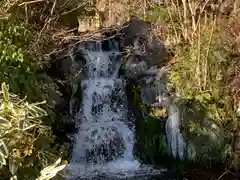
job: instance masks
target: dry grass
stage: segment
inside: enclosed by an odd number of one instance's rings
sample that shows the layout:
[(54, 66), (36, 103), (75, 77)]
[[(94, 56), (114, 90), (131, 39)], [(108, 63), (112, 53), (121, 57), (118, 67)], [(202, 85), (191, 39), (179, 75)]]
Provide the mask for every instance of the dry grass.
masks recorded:
[[(232, 164), (237, 170), (239, 167), (239, 156), (238, 151), (239, 147), (236, 148), (236, 144), (235, 140), (239, 133), (240, 129), (238, 118), (240, 105), (239, 91), (240, 85), (239, 77), (240, 43), (240, 5), (238, 1), (220, 1), (204, 0), (200, 1), (188, 0), (178, 0), (180, 1), (167, 0), (165, 8), (167, 9), (168, 15), (167, 21), (165, 22), (166, 26), (162, 27), (167, 34), (164, 38), (167, 45), (175, 49), (175, 63), (172, 67), (171, 81), (177, 89), (177, 93), (182, 96), (195, 95), (203, 94), (208, 92), (212, 95), (216, 102), (224, 104), (224, 112), (219, 121), (226, 121), (230, 120), (231, 128), (225, 128), (226, 133), (232, 138), (233, 144), (231, 156)], [(234, 131), (233, 136), (229, 133), (230, 129)], [(156, 34), (160, 34), (158, 28)], [(221, 111), (218, 107), (216, 111)]]

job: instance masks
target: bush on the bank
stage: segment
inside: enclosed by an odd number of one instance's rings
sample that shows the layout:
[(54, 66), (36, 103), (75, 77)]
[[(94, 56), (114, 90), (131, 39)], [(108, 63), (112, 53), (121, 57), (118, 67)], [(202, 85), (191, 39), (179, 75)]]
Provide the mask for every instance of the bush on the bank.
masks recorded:
[[(218, 157), (217, 161), (225, 161), (229, 156), (229, 163), (237, 168), (240, 164), (238, 151), (236, 146), (240, 131), (239, 126), (240, 126), (239, 119), (237, 112), (239, 108), (239, 92), (235, 89), (240, 86), (237, 80), (239, 76), (240, 40), (239, 41), (240, 20), (239, 5), (238, 1), (219, 1), (216, 5), (211, 1), (187, 1), (183, 0), (178, 2), (168, 1), (166, 7), (156, 4), (150, 6), (147, 19), (153, 19), (159, 23), (160, 27), (156, 29), (156, 34), (162, 35), (166, 44), (175, 51), (175, 55), (173, 59), (173, 64), (170, 75), (171, 84), (179, 98), (184, 100), (183, 104), (179, 104), (180, 108), (185, 106), (185, 113), (184, 117), (187, 124), (184, 124), (185, 130), (185, 137), (190, 141), (195, 141), (198, 150), (203, 149), (202, 153), (209, 157), (200, 156), (205, 159), (212, 159), (210, 151), (207, 146), (214, 145), (202, 137), (207, 136), (218, 136), (225, 140), (225, 142), (229, 144), (223, 147), (219, 146), (220, 152), (215, 151), (214, 155)], [(214, 130), (205, 123), (213, 124), (217, 129)], [(204, 150), (203, 142), (207, 143)]]
[[(51, 134), (51, 128), (44, 125), (41, 119), (47, 115), (45, 111), (38, 106), (45, 102), (29, 104), (25, 99), (21, 99), (16, 95), (9, 92), (8, 86), (4, 83), (2, 83), (0, 94), (0, 160), (0, 166), (1, 168), (0, 172), (1, 176), (7, 178), (11, 174), (12, 177), (19, 176), (24, 179), (30, 179), (31, 175), (35, 173), (34, 171), (34, 167), (41, 166), (43, 160), (40, 155), (44, 152), (47, 145), (53, 141), (53, 137)], [(18, 174), (25, 168), (33, 169), (26, 174)], [(8, 168), (8, 173), (5, 169)]]
[[(22, 97), (27, 96), (29, 102), (42, 101), (46, 99), (48, 100), (48, 90), (56, 88), (51, 79), (45, 74), (41, 73), (40, 60), (35, 55), (35, 51), (30, 49), (33, 45), (34, 37), (27, 25), (23, 23), (18, 23), (3, 19), (0, 19), (0, 72), (0, 83), (5, 82), (10, 85), (10, 90), (14, 93), (19, 95)], [(54, 115), (51, 110), (51, 105), (50, 103), (47, 105), (42, 105), (43, 107), (49, 114)], [(49, 121), (48, 124), (53, 123)]]
[(22, 24), (11, 24), (6, 20), (1, 20), (0, 23), (0, 71), (2, 72), (0, 75), (1, 82), (5, 81), (9, 84), (12, 91), (17, 94), (26, 95), (30, 95), (29, 98), (35, 99), (44, 94), (40, 90), (38, 80), (36, 76), (36, 67), (29, 52), (28, 51), (30, 38), (32, 38), (29, 30)]
[[(204, 9), (203, 4), (200, 4), (198, 8), (202, 9), (203, 13), (195, 16), (193, 21), (184, 17), (184, 7), (179, 5), (180, 16), (170, 12), (176, 19), (173, 23), (176, 34), (174, 38), (179, 38), (179, 42), (176, 46), (176, 62), (172, 68), (171, 79), (177, 93), (180, 97), (189, 101), (197, 101), (201, 103), (203, 109), (205, 109), (205, 114), (202, 114), (201, 121), (194, 121), (194, 119), (189, 119), (191, 123), (188, 126), (190, 133), (188, 139), (193, 139), (197, 143), (199, 135), (204, 137), (206, 133), (203, 129), (207, 127), (206, 125), (200, 125), (208, 121), (213, 124), (215, 124), (219, 132), (217, 136), (227, 140), (224, 142), (230, 144), (222, 147), (215, 148), (215, 155), (220, 151), (219, 159), (216, 160), (225, 162), (226, 157), (231, 156), (234, 154), (238, 156), (236, 150), (234, 150), (235, 143), (233, 139), (234, 133), (238, 134), (240, 129), (236, 127), (237, 120), (236, 107), (234, 110), (234, 96), (230, 95), (228, 87), (232, 79), (239, 75), (236, 73), (230, 73), (231, 69), (229, 68), (237, 61), (240, 56), (240, 52), (238, 52), (237, 58), (232, 58), (233, 49), (229, 48), (230, 44), (227, 38), (234, 38), (232, 37), (224, 37), (222, 33), (226, 30), (225, 24), (229, 24), (231, 30), (231, 21), (240, 22), (236, 18), (237, 14), (234, 13), (227, 17), (220, 14), (215, 15), (214, 12), (208, 9)], [(211, 156), (210, 149), (206, 149), (205, 155), (209, 154), (206, 158), (211, 159), (214, 153)], [(208, 136), (211, 136), (213, 132), (209, 126)], [(233, 161), (233, 164), (239, 164), (239, 160), (229, 159)], [(191, 131), (191, 127), (198, 126)], [(199, 149), (204, 146), (200, 143)], [(195, 24), (195, 20), (200, 23)], [(204, 16), (207, 12), (210, 16), (206, 15)], [(235, 41), (237, 40), (237, 36), (235, 36)], [(201, 137), (200, 141), (204, 141)], [(177, 29), (180, 25), (180, 30)], [(211, 143), (209, 142), (206, 147)]]
[[(177, 96), (179, 108), (184, 118), (184, 128), (183, 133), (188, 143), (196, 145), (197, 154), (196, 161), (208, 163), (211, 167), (211, 162), (224, 162), (228, 161), (231, 167), (239, 168), (240, 161), (237, 144), (239, 137), (240, 127), (239, 118), (239, 90), (240, 84), (239, 78), (240, 38), (239, 40), (240, 21), (239, 4), (237, 0), (233, 1), (220, 1), (217, 3), (210, 1), (197, 1), (193, 0), (189, 1), (181, 0), (183, 1), (166, 1), (164, 5), (156, 3), (151, 3), (146, 6), (145, 12), (139, 15), (144, 19), (156, 22), (155, 34), (160, 36), (164, 41), (166, 46), (173, 50), (175, 55), (171, 61), (170, 82)], [(151, 152), (145, 152), (143, 156), (149, 156), (151, 160), (159, 151), (160, 142), (151, 147)], [(159, 140), (162, 134), (147, 131), (143, 136), (149, 136), (149, 143), (152, 144), (153, 137), (155, 137), (159, 134)], [(151, 122), (144, 124), (150, 128)], [(148, 144), (146, 139), (143, 144)], [(159, 133), (162, 129), (163, 128), (159, 127)], [(213, 140), (217, 137), (218, 141)]]
[[(17, 6), (24, 1), (4, 1), (0, 1), (0, 84), (5, 87), (4, 82), (9, 85), (10, 92), (8, 102), (4, 97), (2, 92), (0, 96), (0, 103), (2, 108), (7, 104), (8, 109), (2, 109), (0, 123), (0, 141), (1, 139), (0, 151), (3, 150), (0, 157), (1, 164), (0, 177), (6, 179), (15, 175), (21, 179), (34, 179), (40, 174), (40, 170), (45, 167), (54, 162), (58, 157), (67, 147), (66, 145), (60, 145), (54, 142), (55, 137), (51, 132), (51, 126), (55, 121), (54, 117), (55, 115), (52, 110), (53, 106), (52, 100), (49, 96), (49, 91), (56, 89), (56, 86), (50, 78), (45, 73), (42, 68), (46, 63), (44, 56), (44, 50), (45, 46), (40, 46), (37, 42), (39, 32), (33, 29), (33, 25), (24, 20), (25, 16), (24, 10), (24, 6)], [(34, 103), (43, 101), (46, 100), (46, 103)], [(8, 88), (3, 89), (8, 93)], [(51, 39), (45, 42), (47, 45)], [(46, 38), (45, 34), (41, 35)]]

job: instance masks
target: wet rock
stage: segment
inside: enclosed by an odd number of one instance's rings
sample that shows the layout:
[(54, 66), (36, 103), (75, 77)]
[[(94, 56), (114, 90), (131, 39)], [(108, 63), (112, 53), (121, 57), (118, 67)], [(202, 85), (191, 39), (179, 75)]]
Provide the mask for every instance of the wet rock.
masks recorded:
[(131, 20), (123, 25), (127, 27), (123, 29), (124, 37), (123, 41), (124, 47), (132, 47), (132, 55), (138, 57), (140, 61), (141, 60), (145, 61), (148, 67), (152, 67), (154, 66), (161, 67), (164, 62), (168, 56), (167, 50), (164, 46), (163, 42), (162, 42), (154, 35), (152, 23), (141, 20), (136, 20), (138, 19), (135, 20)]
[(144, 21), (135, 19), (136, 20), (131, 20), (123, 25), (122, 33), (123, 33), (122, 43), (126, 50), (127, 48), (126, 59), (124, 65), (125, 74), (126, 78), (135, 80), (142, 88), (142, 99), (144, 104), (150, 105), (157, 102), (157, 98), (159, 94), (160, 88), (167, 86), (164, 84), (159, 85), (160, 74), (164, 71), (162, 67), (164, 66), (168, 57), (168, 53), (166, 48), (164, 46), (163, 42), (159, 41), (157, 37), (154, 35), (153, 30), (152, 23)]

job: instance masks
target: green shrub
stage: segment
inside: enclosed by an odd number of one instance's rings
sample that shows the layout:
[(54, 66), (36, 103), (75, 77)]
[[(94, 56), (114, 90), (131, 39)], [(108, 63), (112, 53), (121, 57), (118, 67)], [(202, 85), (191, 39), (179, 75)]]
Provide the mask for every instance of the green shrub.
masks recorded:
[[(43, 124), (41, 118), (47, 115), (45, 111), (38, 106), (45, 102), (29, 104), (25, 99), (20, 99), (17, 95), (10, 93), (8, 88), (4, 82), (1, 87), (3, 88), (0, 92), (0, 167), (2, 168), (3, 166), (7, 167), (10, 172), (12, 176), (18, 175), (18, 171), (27, 167), (40, 166), (41, 168), (41, 162), (43, 159), (36, 160), (40, 153), (40, 152), (44, 150), (44, 146), (52, 142), (51, 129)], [(35, 164), (36, 162), (40, 162), (40, 164)], [(20, 175), (24, 177), (23, 173)], [(27, 172), (30, 174), (32, 172)]]
[[(0, 23), (0, 71), (2, 72), (0, 75), (0, 83), (5, 82), (10, 85), (10, 89), (13, 93), (17, 94), (21, 97), (27, 96), (29, 102), (34, 102), (39, 101), (48, 100), (48, 91), (52, 89), (56, 89), (56, 86), (50, 78), (43, 72), (41, 72), (41, 59), (35, 55), (35, 51), (36, 50), (32, 49), (34, 37), (27, 25), (23, 23), (19, 23), (9, 22), (6, 20), (1, 20)], [(52, 105), (50, 101), (46, 104), (41, 106), (50, 114), (54, 117), (52, 110), (51, 112)]]
[[(236, 96), (230, 95), (228, 88), (231, 79), (237, 76), (237, 73), (230, 73), (232, 64), (236, 64), (236, 59), (240, 57), (240, 53), (232, 55), (234, 47), (231, 43), (236, 41), (235, 47), (237, 43), (237, 38), (236, 34), (232, 35), (224, 36), (224, 32), (227, 26), (231, 32), (235, 31), (236, 26), (233, 26), (231, 21), (237, 22), (233, 12), (232, 16), (222, 16), (219, 11), (217, 14), (206, 7), (213, 5), (210, 2), (205, 6), (199, 2), (198, 4), (194, 1), (182, 1), (183, 4), (172, 5), (168, 7), (169, 13), (171, 17), (171, 24), (169, 32), (173, 32), (171, 39), (177, 39), (174, 61), (175, 62), (171, 68), (171, 72), (170, 79), (178, 97), (186, 101), (185, 105), (190, 104), (187, 108), (188, 110), (185, 120), (190, 123), (186, 126), (187, 128), (186, 139), (195, 140), (202, 148), (205, 141), (205, 136), (214, 136), (214, 131), (205, 125), (206, 120), (217, 126), (215, 132), (218, 137), (225, 139), (225, 146), (219, 146), (212, 150), (207, 149), (203, 150), (201, 157), (210, 156), (205, 158), (211, 159), (215, 155), (219, 154), (217, 161), (226, 162), (226, 158), (235, 154), (234, 149), (235, 144), (233, 136), (239, 133), (239, 122), (236, 115), (236, 110), (234, 107), (234, 100)], [(186, 15), (192, 12), (192, 17)], [(202, 14), (198, 13), (201, 8)], [(228, 163), (232, 164), (231, 159)], [(195, 9), (192, 5), (196, 5)], [(189, 116), (191, 113), (193, 117)]]

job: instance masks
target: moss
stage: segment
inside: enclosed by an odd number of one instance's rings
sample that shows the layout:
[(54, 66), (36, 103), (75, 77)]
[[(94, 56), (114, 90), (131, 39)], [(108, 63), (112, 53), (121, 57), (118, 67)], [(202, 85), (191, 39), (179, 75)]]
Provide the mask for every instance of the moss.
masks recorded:
[[(157, 164), (161, 161), (161, 157), (165, 157), (169, 155), (169, 149), (166, 140), (164, 132), (165, 132), (165, 119), (159, 120), (153, 117), (149, 116), (148, 115), (150, 112), (151, 108), (141, 103), (140, 91), (140, 87), (138, 86), (131, 86), (128, 90), (128, 96), (132, 97), (132, 99), (131, 100), (136, 107), (135, 111), (134, 111), (136, 119), (136, 141), (137, 139), (136, 146), (137, 156), (143, 161), (146, 163), (150, 163)], [(147, 114), (148, 119), (144, 119), (143, 114)]]
[(138, 153), (139, 156), (143, 161), (151, 163), (156, 164), (157, 158), (160, 154), (167, 154), (167, 149), (166, 140), (164, 134), (164, 130), (163, 123), (162, 123), (158, 120), (152, 118), (145, 121), (139, 122), (138, 120), (137, 125), (137, 130), (136, 128), (137, 137), (137, 146), (139, 150)]

